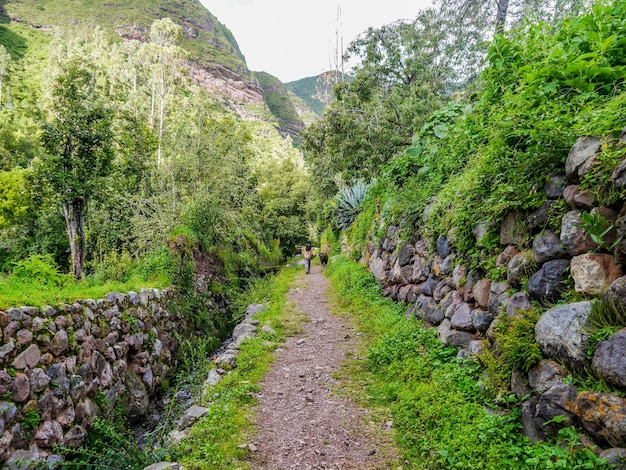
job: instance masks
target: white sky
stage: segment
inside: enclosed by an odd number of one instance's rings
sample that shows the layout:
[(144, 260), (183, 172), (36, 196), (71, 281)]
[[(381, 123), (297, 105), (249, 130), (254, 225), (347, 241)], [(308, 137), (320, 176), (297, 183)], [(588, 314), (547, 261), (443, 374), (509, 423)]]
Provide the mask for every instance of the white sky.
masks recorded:
[(340, 37), (343, 36), (344, 48), (362, 32), (371, 26), (378, 27), (400, 19), (414, 19), (419, 10), (429, 5), (432, 0), (310, 0), (305, 2), (297, 0), (200, 0), (202, 4), (226, 26), (230, 29), (238, 43), (250, 70), (263, 71), (278, 77), (284, 83), (319, 74), (334, 67), (337, 23), (337, 8), (341, 9)]

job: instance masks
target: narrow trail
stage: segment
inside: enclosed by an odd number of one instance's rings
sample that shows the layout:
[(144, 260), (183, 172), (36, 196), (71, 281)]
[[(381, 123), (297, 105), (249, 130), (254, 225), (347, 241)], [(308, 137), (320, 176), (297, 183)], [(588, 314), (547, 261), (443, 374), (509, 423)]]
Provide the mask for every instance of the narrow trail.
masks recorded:
[(310, 275), (303, 276), (289, 293), (289, 299), (295, 309), (308, 317), (303, 326), (303, 333), (289, 338), (284, 347), (276, 351), (276, 359), (272, 369), (261, 383), (262, 390), (258, 397), (258, 433), (254, 439), (257, 449), (249, 461), (253, 468), (268, 470), (297, 469), (326, 469), (330, 470), (359, 469), (396, 469), (398, 460), (388, 429), (392, 423), (374, 423), (368, 411), (360, 408), (342, 393), (333, 393), (341, 385), (336, 377), (341, 365), (349, 354), (357, 351), (360, 338), (346, 320), (330, 314), (326, 279), (318, 266), (314, 266)]

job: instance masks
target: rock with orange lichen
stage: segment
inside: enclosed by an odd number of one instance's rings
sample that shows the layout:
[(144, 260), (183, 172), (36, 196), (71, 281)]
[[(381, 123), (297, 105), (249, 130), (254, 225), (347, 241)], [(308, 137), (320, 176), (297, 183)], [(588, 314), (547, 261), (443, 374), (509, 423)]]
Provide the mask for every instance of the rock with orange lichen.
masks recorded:
[(600, 393), (585, 391), (576, 396), (575, 413), (586, 431), (594, 438), (599, 440), (603, 440), (615, 446), (618, 445), (626, 440), (626, 400), (609, 393)]

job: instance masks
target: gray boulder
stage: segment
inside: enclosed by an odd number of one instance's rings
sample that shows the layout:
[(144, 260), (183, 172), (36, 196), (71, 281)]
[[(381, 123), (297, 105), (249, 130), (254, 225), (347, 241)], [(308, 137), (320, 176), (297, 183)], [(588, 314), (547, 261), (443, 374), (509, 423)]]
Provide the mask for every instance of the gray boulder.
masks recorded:
[(522, 404), (522, 431), (525, 436), (527, 436), (531, 443), (535, 444), (545, 439), (545, 434), (542, 427), (542, 420), (537, 418), (537, 413), (538, 397), (533, 397)]
[(626, 312), (626, 276), (622, 276), (614, 281), (609, 287), (605, 293), (602, 300), (604, 304), (620, 309), (622, 312)]
[(585, 230), (579, 226), (582, 221), (579, 215), (578, 211), (570, 211), (564, 215), (561, 225), (560, 240), (566, 251), (570, 256), (574, 256), (588, 252), (596, 248), (597, 246), (586, 234)]
[(626, 470), (626, 448), (610, 448), (610, 449), (603, 450), (599, 456), (602, 459), (606, 459), (608, 463), (614, 465), (614, 470)]
[(567, 377), (568, 373), (566, 369), (557, 363), (550, 360), (544, 359), (530, 369), (528, 375), (528, 382), (531, 389), (536, 393), (540, 395), (544, 393), (555, 385), (560, 385), (565, 377)]
[[(552, 387), (540, 396), (537, 408), (537, 417), (544, 421), (543, 429), (545, 433), (552, 437), (556, 437), (560, 429), (574, 425), (576, 420), (574, 415), (577, 391), (574, 386), (565, 384), (559, 384)], [(558, 416), (563, 416), (562, 420), (556, 422), (552, 421)]]
[(626, 186), (626, 158), (616, 167), (611, 176), (611, 179), (616, 186), (621, 187)]
[(524, 251), (519, 253), (511, 259), (507, 266), (507, 281), (512, 285), (519, 286), (523, 283), (524, 279), (529, 277), (534, 272), (536, 264), (534, 258), (533, 253), (528, 251)]
[(582, 368), (587, 364), (586, 351), (589, 340), (588, 330), (589, 324), (588, 317), (591, 311), (591, 302), (584, 301), (555, 307), (543, 314), (537, 323), (535, 329), (535, 338), (545, 356), (566, 361), (574, 367)]
[(194, 405), (187, 409), (184, 413), (180, 423), (179, 430), (183, 430), (191, 426), (195, 422), (202, 418), (208, 414), (210, 410), (209, 408), (203, 407), (196, 405)]
[(510, 288), (509, 284), (505, 282), (493, 282), (490, 287), (490, 292), (488, 304), (488, 310), (495, 316), (499, 315), (504, 307), (505, 308), (509, 298), (510, 294), (507, 292)]
[(474, 332), (475, 328), (473, 324), (471, 310), (468, 304), (464, 302), (463, 302), (450, 308), (454, 308), (454, 312), (451, 317), (451, 322), (452, 328), (458, 330)]
[(443, 236), (438, 239), (436, 244), (437, 252), (441, 257), (443, 259), (447, 258), (451, 253), (451, 250), (449, 245), (447, 236)]
[(539, 231), (545, 227), (548, 220), (549, 220), (551, 211), (556, 201), (546, 200), (539, 208), (532, 212), (527, 216), (525, 221), (526, 227), (529, 231), (534, 232)]
[(596, 374), (610, 384), (622, 389), (626, 389), (626, 329), (622, 329), (606, 340), (598, 343), (594, 352), (592, 362), (592, 368)]
[(398, 264), (401, 266), (405, 266), (409, 264), (414, 253), (414, 248), (412, 244), (408, 243), (404, 243), (401, 247), (398, 254)]
[(488, 305), (491, 283), (490, 279), (481, 279), (476, 281), (473, 287), (472, 292), (474, 298), (477, 305), (480, 307), (486, 308)]
[(447, 344), (446, 342), (446, 338), (448, 334), (451, 330), (451, 324), (449, 319), (445, 318), (444, 318), (437, 328), (439, 339), (442, 343)]
[(471, 312), (471, 317), (472, 323), (474, 328), (484, 334), (486, 333), (494, 319), (494, 316), (491, 312), (480, 309), (476, 309)]
[(567, 184), (567, 179), (565, 175), (551, 175), (548, 179), (544, 185), (544, 191), (549, 199), (558, 199), (561, 195)]
[(566, 163), (566, 174), (570, 181), (579, 182), (580, 178), (589, 172), (596, 163), (596, 155), (600, 149), (602, 143), (601, 139), (595, 136), (586, 136), (578, 139), (570, 151)]
[(470, 343), (476, 339), (475, 335), (466, 331), (455, 330), (451, 329), (446, 334), (444, 343), (448, 345), (465, 349), (469, 349)]
[(570, 208), (575, 208), (575, 203), (574, 199), (576, 195), (580, 193), (580, 186), (575, 184), (574, 185), (570, 185), (565, 188), (563, 192), (563, 198), (566, 204)]
[(445, 319), (444, 314), (442, 310), (438, 308), (435, 308), (435, 309), (429, 312), (424, 312), (423, 319), (423, 320), (433, 325), (438, 325)]
[(565, 249), (562, 245), (559, 236), (553, 231), (548, 229), (536, 236), (533, 242), (533, 251), (534, 259), (537, 263), (542, 264), (547, 261), (557, 259), (562, 259), (568, 257)]
[(496, 259), (496, 268), (501, 268), (508, 265), (511, 260), (517, 255), (519, 254), (519, 250), (513, 245), (509, 245), (500, 253)]
[(506, 308), (506, 312), (507, 316), (512, 317), (519, 317), (521, 312), (531, 311), (532, 305), (526, 293), (521, 292), (517, 292), (510, 297)]
[(537, 273), (533, 274), (528, 281), (527, 289), (531, 298), (539, 301), (553, 303), (558, 301), (567, 289), (566, 282), (570, 278), (568, 270), (570, 264), (569, 260), (560, 259), (546, 262)]

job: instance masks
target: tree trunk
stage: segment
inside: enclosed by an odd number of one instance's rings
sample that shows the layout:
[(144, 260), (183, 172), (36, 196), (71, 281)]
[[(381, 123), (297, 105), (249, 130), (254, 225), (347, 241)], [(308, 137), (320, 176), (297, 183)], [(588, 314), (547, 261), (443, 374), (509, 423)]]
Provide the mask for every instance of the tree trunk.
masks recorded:
[(86, 237), (84, 228), (84, 224), (87, 202), (83, 199), (77, 199), (63, 204), (63, 213), (66, 223), (71, 251), (71, 258), (72, 272), (75, 277), (79, 279), (83, 277), (84, 264), (85, 260), (86, 242)]
[(504, 32), (506, 21), (507, 16), (508, 12), (509, 0), (497, 0), (497, 13), (495, 25), (495, 33), (498, 34)]

